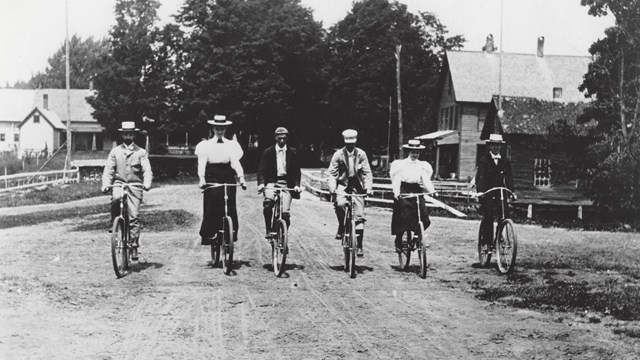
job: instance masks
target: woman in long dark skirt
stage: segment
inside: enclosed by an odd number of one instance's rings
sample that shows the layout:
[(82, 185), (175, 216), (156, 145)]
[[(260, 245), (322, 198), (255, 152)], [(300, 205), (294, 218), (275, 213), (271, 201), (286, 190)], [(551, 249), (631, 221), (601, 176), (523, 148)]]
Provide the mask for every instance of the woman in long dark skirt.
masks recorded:
[[(227, 128), (232, 122), (227, 120), (224, 115), (216, 115), (213, 120), (207, 120), (213, 128), (214, 135), (211, 139), (202, 141), (196, 146), (195, 153), (198, 159), (199, 188), (206, 188), (206, 183), (219, 183), (236, 184), (236, 177), (245, 191), (246, 189), (244, 174), (240, 161), (244, 153), (237, 141), (228, 139), (224, 137)], [(203, 201), (203, 218), (199, 234), (202, 238), (201, 245), (211, 245), (214, 239), (222, 228), (222, 219), (224, 215), (224, 186), (205, 189)], [(234, 228), (234, 241), (237, 241), (238, 223), (236, 204), (236, 187), (227, 187), (228, 200), (227, 205), (227, 214), (231, 217)]]
[(400, 194), (419, 193), (434, 193), (435, 189), (431, 179), (433, 172), (431, 165), (427, 162), (418, 160), (420, 153), (425, 147), (421, 145), (419, 140), (410, 140), (402, 147), (409, 152), (408, 158), (394, 161), (391, 165), (390, 174), (395, 201), (393, 209), (391, 232), (395, 237), (395, 241), (396, 251), (400, 251), (402, 244), (402, 234), (407, 231), (415, 232), (418, 224), (417, 213), (417, 207), (419, 202), (421, 218), (426, 230), (430, 225), (430, 221), (426, 204), (423, 196), (403, 198)]

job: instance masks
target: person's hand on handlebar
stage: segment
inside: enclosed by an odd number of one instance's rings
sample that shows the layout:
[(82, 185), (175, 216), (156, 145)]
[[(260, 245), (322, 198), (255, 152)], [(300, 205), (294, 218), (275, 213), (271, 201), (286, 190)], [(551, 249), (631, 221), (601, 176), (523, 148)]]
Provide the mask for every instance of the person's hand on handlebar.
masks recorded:
[(301, 191), (301, 190), (300, 186), (294, 186), (294, 191), (298, 193), (302, 192)]
[(204, 189), (206, 187), (206, 183), (205, 178), (204, 180), (203, 178), (199, 180), (199, 182), (198, 187), (202, 189)]
[(241, 181), (240, 186), (241, 186), (243, 190), (247, 190), (247, 187), (245, 182), (243, 181)]
[(103, 188), (101, 190), (103, 194), (105, 194), (109, 191), (111, 187), (107, 186), (108, 187), (101, 187)]
[(258, 184), (258, 188), (257, 190), (258, 194), (264, 193), (265, 189), (265, 185), (264, 184), (260, 184), (259, 186)]

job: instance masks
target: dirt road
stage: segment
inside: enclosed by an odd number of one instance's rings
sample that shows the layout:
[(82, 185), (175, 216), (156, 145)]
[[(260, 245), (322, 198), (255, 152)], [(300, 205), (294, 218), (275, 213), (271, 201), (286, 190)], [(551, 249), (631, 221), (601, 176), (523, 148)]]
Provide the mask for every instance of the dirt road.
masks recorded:
[[(107, 231), (73, 231), (79, 222), (96, 221), (96, 217), (0, 230), (0, 359), (451, 359), (639, 359), (640, 341), (613, 334), (610, 319), (594, 324), (577, 315), (515, 309), (498, 302), (490, 303), (476, 299), (477, 290), (467, 279), (474, 278), (484, 282), (505, 281), (492, 269), (476, 268), (475, 239), (478, 222), (434, 217), (429, 233), (434, 242), (429, 257), (430, 266), (427, 279), (420, 279), (417, 274), (398, 271), (389, 233), (390, 211), (369, 208), (365, 241), (365, 258), (359, 261), (359, 275), (352, 280), (343, 272), (340, 244), (334, 239), (335, 220), (330, 203), (304, 198), (293, 203), (289, 264), (284, 278), (275, 278), (271, 270), (268, 245), (263, 238), (262, 205), (254, 186), (239, 194), (240, 239), (236, 248), (237, 268), (230, 277), (208, 266), (209, 250), (199, 245), (198, 225), (172, 232), (143, 233), (140, 263), (134, 272), (119, 280), (113, 275)], [(200, 192), (192, 185), (151, 190), (142, 210), (185, 209), (200, 218), (201, 205)], [(567, 231), (521, 226), (521, 252), (526, 252), (527, 233), (531, 243), (536, 241), (534, 234), (544, 234), (545, 239), (566, 237)]]

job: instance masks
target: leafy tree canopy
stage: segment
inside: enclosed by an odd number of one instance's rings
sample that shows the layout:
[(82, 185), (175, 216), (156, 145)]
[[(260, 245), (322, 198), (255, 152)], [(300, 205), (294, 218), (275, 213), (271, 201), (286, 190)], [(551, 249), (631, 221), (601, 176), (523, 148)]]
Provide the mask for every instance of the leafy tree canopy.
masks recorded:
[(433, 99), (445, 49), (460, 48), (465, 41), (462, 36), (447, 37), (447, 31), (434, 14), (426, 12), (415, 15), (407, 11), (406, 5), (386, 0), (366, 0), (354, 3), (351, 12), (329, 30), (327, 41), (331, 56), (328, 61), (326, 73), (329, 74), (327, 99), (330, 106), (332, 135), (339, 141), (339, 132), (346, 127), (356, 128), (362, 133), (365, 147), (386, 147), (390, 97), (395, 102), (397, 85), (396, 78), (396, 59), (397, 45), (401, 45), (400, 51), (403, 117), (407, 134), (416, 133), (420, 121), (424, 121)]

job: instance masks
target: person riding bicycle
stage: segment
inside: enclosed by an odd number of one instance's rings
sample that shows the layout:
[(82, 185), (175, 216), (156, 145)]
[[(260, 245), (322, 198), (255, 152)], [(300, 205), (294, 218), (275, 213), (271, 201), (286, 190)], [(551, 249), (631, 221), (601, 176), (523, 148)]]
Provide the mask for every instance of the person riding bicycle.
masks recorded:
[[(330, 193), (335, 196), (334, 206), (336, 215), (338, 220), (338, 230), (335, 238), (339, 240), (342, 239), (344, 231), (343, 220), (345, 216), (345, 208), (348, 201), (346, 196), (340, 194), (372, 194), (373, 176), (366, 153), (361, 149), (354, 146), (357, 140), (358, 131), (352, 129), (348, 129), (342, 132), (345, 146), (341, 149), (337, 150), (332, 157), (328, 171), (328, 184)], [(354, 219), (356, 223), (357, 251), (357, 255), (360, 257), (364, 256), (363, 245), (364, 224), (366, 220), (364, 216), (365, 201), (363, 197), (355, 197), (352, 199), (354, 207)]]
[[(490, 134), (489, 138), (485, 141), (490, 150), (479, 159), (475, 181), (477, 194), (479, 196), (480, 206), (479, 210), (483, 217), (480, 225), (483, 230), (483, 239), (487, 244), (491, 244), (493, 237), (493, 223), (495, 216), (501, 214), (500, 205), (500, 192), (493, 192), (484, 196), (480, 196), (486, 191), (495, 187), (506, 187), (513, 192), (513, 182), (512, 169), (510, 161), (501, 151), (506, 143), (501, 134)], [(503, 202), (505, 211), (505, 216), (508, 217), (509, 211), (506, 196)]]
[[(151, 186), (153, 176), (149, 159), (146, 150), (135, 144), (134, 140), (140, 130), (135, 125), (134, 121), (124, 121), (118, 130), (123, 142), (110, 151), (103, 171), (101, 192), (106, 193), (114, 183), (142, 183), (143, 187), (132, 186), (129, 190), (130, 195), (127, 203), (130, 227), (130, 233), (133, 250), (132, 259), (137, 260), (137, 248), (139, 244), (140, 226), (139, 210), (143, 195), (143, 190), (148, 191)], [(123, 196), (123, 188), (113, 186), (111, 204), (111, 223), (120, 214), (120, 201)]]
[[(419, 160), (420, 152), (426, 148), (417, 140), (411, 139), (402, 147), (410, 153), (407, 158), (400, 160), (395, 160), (390, 167), (390, 174), (395, 202), (394, 203), (391, 226), (391, 234), (395, 236), (395, 242), (396, 252), (401, 252), (402, 246), (402, 237), (404, 232), (409, 231), (415, 232), (417, 228), (417, 205), (416, 198), (410, 197), (402, 198), (400, 194), (417, 193), (434, 193), (435, 189), (431, 179), (433, 172), (431, 165), (428, 162)], [(431, 224), (429, 217), (428, 212), (424, 197), (420, 195), (419, 200), (421, 219), (426, 230)]]
[(264, 193), (263, 210), (266, 230), (266, 238), (270, 237), (271, 220), (275, 201), (275, 193), (274, 188), (291, 188), (296, 189), (295, 193), (291, 194), (287, 191), (281, 191), (280, 195), (282, 198), (282, 217), (289, 228), (290, 224), (290, 209), (292, 197), (299, 198), (301, 175), (300, 165), (297, 151), (294, 147), (287, 146), (287, 142), (289, 133), (287, 129), (283, 127), (278, 127), (274, 133), (276, 144), (265, 149), (262, 156), (257, 174), (258, 193)]
[[(243, 151), (237, 141), (225, 138), (226, 129), (232, 122), (227, 120), (225, 115), (215, 115), (213, 120), (206, 121), (211, 125), (214, 135), (210, 139), (201, 141), (195, 148), (195, 154), (198, 159), (198, 167), (199, 187), (203, 189), (207, 187), (206, 183), (217, 183), (236, 184), (236, 175), (244, 191), (246, 186), (243, 169), (240, 163)], [(212, 245), (214, 239), (222, 228), (222, 219), (225, 214), (224, 210), (225, 202), (224, 198), (225, 188), (221, 186), (204, 191), (203, 200), (203, 218), (199, 233), (202, 245)], [(228, 187), (226, 191), (228, 196), (227, 205), (227, 214), (231, 217), (234, 229), (233, 239), (237, 242), (238, 226), (238, 221), (236, 205), (236, 187)]]

